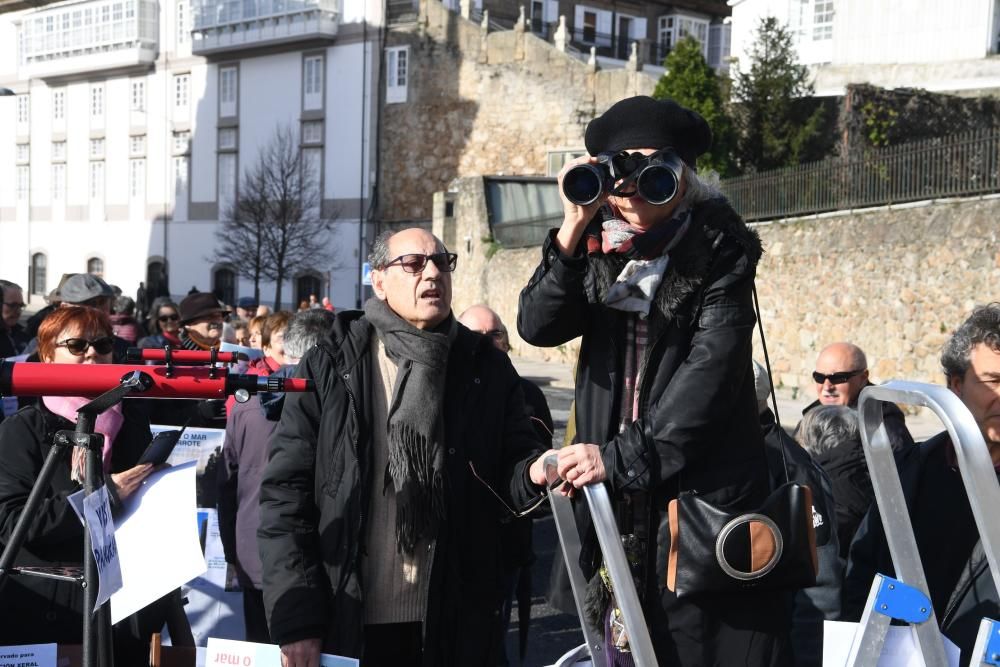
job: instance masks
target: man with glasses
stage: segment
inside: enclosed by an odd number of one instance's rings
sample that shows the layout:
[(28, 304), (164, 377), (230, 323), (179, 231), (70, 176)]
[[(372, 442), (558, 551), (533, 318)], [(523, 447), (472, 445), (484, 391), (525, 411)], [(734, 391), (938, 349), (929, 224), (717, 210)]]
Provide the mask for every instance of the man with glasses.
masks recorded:
[[(856, 410), (859, 394), (864, 387), (871, 385), (866, 355), (858, 346), (848, 342), (837, 342), (827, 346), (821, 351), (812, 374), (815, 384), (817, 399), (803, 410), (804, 415), (820, 405), (836, 405), (845, 406)], [(883, 415), (886, 428), (893, 449), (898, 451), (913, 444), (913, 439), (905, 424), (905, 418), (902, 412), (895, 404), (883, 403)]]
[(261, 486), (259, 545), (262, 562), (264, 599), (272, 639), (281, 646), (283, 667), (318, 667), (320, 652), (356, 657), (367, 667), (387, 665), (494, 666), (498, 657), (497, 614), (503, 594), (500, 521), (522, 515), (543, 500), (542, 449), (527, 418), (518, 377), (508, 358), (486, 339), (457, 324), (452, 312), (452, 274), (458, 258), (428, 231), (415, 228), (379, 235), (369, 256), (374, 294), (362, 311), (338, 312), (329, 336), (303, 356), (297, 374), (316, 381), (316, 393), (287, 394)]
[(5, 280), (0, 280), (0, 291), (3, 297), (2, 314), (0, 321), (0, 358), (14, 357), (23, 353), (30, 339), (19, 321), (25, 306), (23, 292), (20, 286), (15, 283)]
[(220, 347), (225, 315), (227, 311), (212, 293), (196, 292), (185, 297), (180, 304), (181, 348), (191, 350), (208, 350)]

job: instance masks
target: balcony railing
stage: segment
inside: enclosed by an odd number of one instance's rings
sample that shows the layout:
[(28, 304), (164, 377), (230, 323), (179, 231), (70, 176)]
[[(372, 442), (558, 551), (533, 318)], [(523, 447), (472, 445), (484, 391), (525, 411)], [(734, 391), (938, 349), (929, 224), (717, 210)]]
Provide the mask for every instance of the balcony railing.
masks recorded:
[(35, 11), (25, 15), (21, 26), (23, 43), (22, 77), (26, 78), (54, 76), (73, 73), (151, 64), (155, 59), (158, 48), (158, 12), (155, 0), (89, 0)]
[(962, 134), (918, 141), (870, 151), (864, 154), (847, 158), (831, 158), (818, 162), (729, 179), (722, 181), (721, 188), (738, 212), (747, 220), (764, 220), (946, 197), (966, 196), (1000, 192), (1000, 130), (984, 130)]
[(192, 51), (199, 54), (314, 39), (332, 39), (336, 37), (338, 25), (337, 0), (196, 0), (194, 7), (194, 18)]

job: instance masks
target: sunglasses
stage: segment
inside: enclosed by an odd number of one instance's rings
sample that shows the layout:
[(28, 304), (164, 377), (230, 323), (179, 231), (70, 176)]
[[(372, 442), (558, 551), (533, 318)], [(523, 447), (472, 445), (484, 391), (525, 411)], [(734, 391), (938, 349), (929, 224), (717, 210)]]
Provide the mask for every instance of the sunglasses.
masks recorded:
[(111, 353), (114, 347), (114, 339), (111, 337), (104, 337), (93, 340), (89, 340), (82, 338), (72, 338), (64, 340), (56, 344), (56, 347), (65, 347), (72, 354), (76, 356), (81, 356), (85, 354), (88, 348), (93, 347), (97, 354), (104, 355)]
[(387, 268), (397, 264), (403, 268), (404, 272), (414, 274), (422, 272), (426, 265), (428, 260), (432, 261), (439, 271), (444, 272), (451, 272), (455, 270), (457, 263), (457, 254), (453, 253), (443, 252), (427, 255), (417, 253), (411, 254), (405, 254), (398, 257), (387, 263), (383, 268)]
[(175, 314), (171, 314), (169, 315), (162, 315), (158, 317), (158, 321), (162, 323), (169, 321), (179, 321), (179, 315)]
[(3, 302), (3, 305), (9, 308), (14, 309), (22, 309), (27, 305), (22, 302)]
[(850, 379), (856, 376), (864, 371), (864, 369), (859, 369), (855, 370), (828, 374), (823, 374), (817, 371), (812, 372), (812, 377), (817, 384), (824, 384), (827, 380), (834, 385), (846, 383)]

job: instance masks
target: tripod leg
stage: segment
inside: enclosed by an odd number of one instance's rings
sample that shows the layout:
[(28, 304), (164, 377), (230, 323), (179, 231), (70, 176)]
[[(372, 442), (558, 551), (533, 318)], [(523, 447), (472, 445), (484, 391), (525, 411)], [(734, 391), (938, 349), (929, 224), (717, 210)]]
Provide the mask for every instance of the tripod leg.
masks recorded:
[(60, 441), (58, 436), (47, 456), (40, 472), (29, 494), (28, 498), (8, 541), (0, 557), (0, 586), (4, 582), (14, 564), (18, 553), (26, 536), (31, 520), (37, 513), (38, 508), (47, 493), (53, 473), (62, 460), (70, 444), (68, 440)]

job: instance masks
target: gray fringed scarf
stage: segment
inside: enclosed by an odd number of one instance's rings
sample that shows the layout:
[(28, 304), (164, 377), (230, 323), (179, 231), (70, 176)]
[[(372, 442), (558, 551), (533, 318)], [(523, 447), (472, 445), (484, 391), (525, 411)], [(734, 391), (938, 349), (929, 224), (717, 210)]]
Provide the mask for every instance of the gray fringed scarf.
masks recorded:
[(391, 403), (388, 408), (388, 437), (389, 461), (385, 476), (385, 484), (392, 482), (397, 501), (396, 535), (399, 551), (412, 554), (419, 539), (433, 534), (445, 514), (444, 491), (444, 450), (442, 416), (444, 400), (447, 359), (457, 326), (452, 315), (435, 330), (422, 330), (413, 326), (394, 313), (385, 302), (377, 298), (369, 298), (364, 307), (365, 316), (374, 327), (390, 359), (398, 365), (398, 372)]

